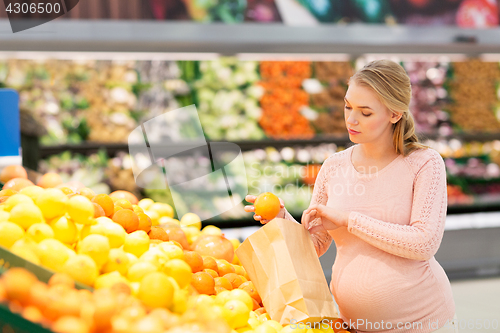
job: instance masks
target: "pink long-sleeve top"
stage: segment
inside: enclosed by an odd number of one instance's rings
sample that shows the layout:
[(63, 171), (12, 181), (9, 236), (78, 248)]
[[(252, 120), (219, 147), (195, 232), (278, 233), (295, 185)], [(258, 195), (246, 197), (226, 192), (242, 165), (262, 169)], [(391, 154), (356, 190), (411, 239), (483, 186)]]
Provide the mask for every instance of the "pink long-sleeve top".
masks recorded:
[[(334, 154), (325, 161), (318, 175), (314, 189), (311, 204), (321, 204), (337, 209), (350, 212), (348, 226), (310, 235), (319, 255), (325, 254), (333, 239), (337, 248), (337, 254), (332, 269), (331, 291), (339, 307), (340, 317), (361, 332), (393, 332), (422, 333), (431, 332), (445, 325), (455, 315), (455, 306), (450, 283), (443, 269), (434, 257), (440, 245), (444, 230), (447, 205), (446, 174), (443, 158), (434, 149), (419, 149), (406, 156), (400, 155), (388, 165), (377, 172), (359, 173), (351, 162), (353, 147)], [(316, 218), (311, 225), (319, 223)], [(293, 219), (287, 212), (286, 218)]]

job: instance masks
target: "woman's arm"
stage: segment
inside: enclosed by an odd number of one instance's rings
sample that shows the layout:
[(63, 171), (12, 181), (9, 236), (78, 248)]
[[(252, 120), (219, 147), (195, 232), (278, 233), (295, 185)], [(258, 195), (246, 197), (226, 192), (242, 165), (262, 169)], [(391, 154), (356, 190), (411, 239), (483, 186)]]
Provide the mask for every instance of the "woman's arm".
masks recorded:
[(419, 171), (414, 182), (414, 188), (411, 221), (409, 225), (402, 225), (378, 220), (357, 212), (351, 212), (348, 221), (348, 231), (372, 245), (391, 254), (414, 260), (428, 260), (434, 256), (440, 245), (443, 236), (446, 216), (447, 202), (446, 172), (444, 162), (440, 155), (436, 153)]

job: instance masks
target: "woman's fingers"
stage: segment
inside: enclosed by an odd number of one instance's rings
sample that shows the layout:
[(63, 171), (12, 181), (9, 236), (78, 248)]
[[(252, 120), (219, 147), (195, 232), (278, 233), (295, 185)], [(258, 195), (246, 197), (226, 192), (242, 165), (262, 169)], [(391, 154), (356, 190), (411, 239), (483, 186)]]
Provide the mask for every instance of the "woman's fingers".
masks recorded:
[(252, 205), (248, 205), (244, 207), (244, 210), (247, 212), (255, 212), (255, 207)]
[(251, 195), (247, 195), (245, 198), (246, 201), (252, 203), (254, 203), (256, 198), (256, 196)]
[(280, 204), (280, 208), (284, 208), (285, 206), (284, 205), (284, 201), (280, 198), (279, 197)]

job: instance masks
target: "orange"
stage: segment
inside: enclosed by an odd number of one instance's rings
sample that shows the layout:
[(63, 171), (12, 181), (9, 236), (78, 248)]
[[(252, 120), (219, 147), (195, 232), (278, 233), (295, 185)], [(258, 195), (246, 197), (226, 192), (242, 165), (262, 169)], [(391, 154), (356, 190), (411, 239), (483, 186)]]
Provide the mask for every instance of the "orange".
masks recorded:
[(30, 180), (23, 178), (14, 178), (9, 180), (9, 181), (5, 183), (2, 189), (4, 190), (11, 189), (15, 191), (19, 191), (25, 187), (30, 186), (34, 186), (34, 185)]
[(60, 175), (56, 173), (52, 172), (50, 172), (45, 174), (38, 180), (37, 185), (43, 188), (54, 188), (63, 183), (63, 181)]
[(106, 194), (98, 194), (91, 200), (93, 203), (97, 203), (104, 210), (105, 216), (110, 217), (114, 214), (114, 204), (112, 199)]
[(49, 280), (47, 285), (52, 286), (60, 284), (65, 285), (71, 288), (75, 288), (75, 284), (73, 279), (69, 274), (63, 273), (55, 273)]
[(169, 240), (173, 240), (178, 242), (182, 247), (184, 249), (189, 249), (189, 244), (187, 240), (187, 238), (184, 232), (180, 227), (176, 226), (170, 226), (168, 227), (164, 227), (164, 229), (167, 233), (169, 238)]
[(139, 213), (144, 213), (144, 211), (140, 206), (136, 205), (132, 205), (132, 208), (134, 212)]
[(231, 283), (227, 278), (223, 277), (218, 277), (214, 278), (215, 283), (215, 287), (222, 287), (226, 289), (227, 290), (232, 290), (233, 288)]
[(219, 275), (218, 267), (217, 263), (213, 257), (207, 256), (205, 257), (203, 257), (203, 265), (204, 269), (210, 269), (214, 271)]
[(139, 201), (138, 200), (136, 196), (130, 192), (121, 190), (117, 190), (119, 191), (115, 191), (110, 194), (110, 197), (122, 198), (126, 199), (130, 202), (135, 205), (137, 205)]
[(262, 302), (261, 298), (256, 289), (253, 283), (254, 282), (249, 281), (241, 284), (238, 288), (243, 290), (247, 292), (257, 303), (261, 304)]
[(235, 273), (239, 275), (244, 276), (246, 275), (246, 271), (245, 270), (242, 266), (238, 265), (233, 265), (233, 266), (235, 269)]
[(63, 333), (67, 332), (76, 333), (86, 333), (90, 332), (89, 326), (83, 319), (73, 316), (63, 316), (57, 320), (50, 329), (56, 333)]
[(114, 211), (112, 215), (111, 216), (111, 217), (118, 211), (123, 209), (123, 207), (116, 205), (114, 205)]
[(151, 240), (152, 239), (158, 239), (164, 241), (168, 241), (169, 239), (168, 235), (165, 231), (165, 230), (157, 226), (153, 226), (149, 232), (148, 234)]
[(337, 318), (337, 319), (331, 321), (331, 327), (336, 333), (345, 332), (344, 327), (343, 329), (344, 322), (341, 318)]
[(19, 165), (9, 165), (2, 169), (0, 173), (0, 182), (2, 183), (6, 183), (10, 180), (16, 178), (22, 178), (26, 179), (28, 178), (26, 170), (21, 166)]
[(253, 311), (256, 313), (256, 314), (260, 316), (261, 315), (266, 313), (266, 311), (264, 307), (260, 307), (262, 308), (259, 308)]
[(40, 323), (42, 322), (44, 318), (42, 313), (37, 307), (31, 306), (27, 306), (29, 307), (24, 308), (21, 314), (23, 318), (35, 323)]
[(197, 253), (193, 251), (184, 251), (184, 259), (190, 266), (194, 274), (195, 273), (203, 270), (203, 259), (200, 254)]
[(151, 230), (152, 224), (151, 218), (149, 216), (142, 212), (138, 212), (134, 209), (139, 219), (139, 223), (138, 230), (142, 230), (148, 233)]
[(207, 269), (203, 269), (203, 271), (208, 273), (209, 274), (213, 277), (215, 277), (213, 278), (219, 277), (218, 273), (215, 271), (211, 269), (205, 268)]
[(215, 285), (217, 286), (214, 287), (215, 293), (217, 295), (224, 291), (229, 291), (223, 287)]
[(38, 281), (35, 275), (25, 269), (21, 268), (14, 267), (4, 273), (2, 277), (6, 295), (9, 300), (13, 301), (17, 301), (23, 304), (27, 304), (30, 298), (30, 294), (31, 286)]
[(73, 190), (71, 188), (64, 186), (60, 187), (58, 187), (64, 194), (69, 195), (74, 194)]
[(229, 273), (222, 276), (227, 279), (231, 284), (233, 289), (238, 288), (243, 282), (238, 274), (234, 273)]
[(85, 187), (80, 189), (76, 192), (79, 194), (86, 197), (90, 200), (92, 200), (93, 199), (95, 195), (94, 191), (89, 188), (88, 188)]
[(270, 220), (276, 217), (280, 211), (280, 206), (281, 204), (278, 197), (272, 193), (266, 192), (259, 195), (255, 200), (254, 204), (255, 210), (255, 214), (261, 216), (263, 219)]
[(120, 206), (124, 209), (126, 209), (133, 210), (132, 205), (127, 199), (121, 199), (123, 198), (116, 200), (114, 204), (116, 206)]
[(253, 297), (252, 299), (253, 305), (252, 310), (255, 310), (261, 307), (261, 304), (257, 302)]
[(139, 224), (139, 219), (136, 213), (135, 214), (132, 210), (124, 209), (120, 209), (113, 215), (112, 220), (117, 223), (121, 225), (126, 231), (128, 233), (134, 232), (134, 231), (138, 230)]
[(213, 277), (209, 274), (205, 272), (197, 272), (192, 275), (191, 280), (191, 284), (200, 294), (204, 294), (211, 295), (215, 294), (215, 290), (214, 289), (215, 285), (215, 281)]
[(97, 217), (105, 216), (105, 213), (102, 207), (98, 204), (94, 202), (93, 201), (94, 211), (94, 218), (99, 218)]
[(221, 260), (217, 260), (218, 272), (219, 276), (223, 276), (229, 273), (235, 273), (235, 268), (228, 262), (226, 260), (220, 259)]

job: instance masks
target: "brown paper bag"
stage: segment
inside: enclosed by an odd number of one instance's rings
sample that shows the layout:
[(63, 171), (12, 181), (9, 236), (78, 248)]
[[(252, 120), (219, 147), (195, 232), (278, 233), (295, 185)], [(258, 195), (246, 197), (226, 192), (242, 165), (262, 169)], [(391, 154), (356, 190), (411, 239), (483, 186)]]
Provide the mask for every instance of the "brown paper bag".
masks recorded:
[(338, 314), (318, 257), (309, 234), (302, 225), (285, 219), (275, 218), (250, 236), (242, 243), (236, 251), (238, 258), (250, 277), (263, 301), (263, 305), (270, 317), (284, 325), (292, 323), (302, 322), (307, 323), (318, 322), (326, 318), (338, 318)]

